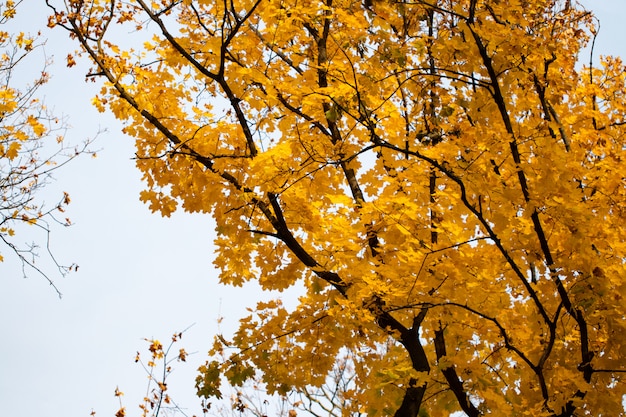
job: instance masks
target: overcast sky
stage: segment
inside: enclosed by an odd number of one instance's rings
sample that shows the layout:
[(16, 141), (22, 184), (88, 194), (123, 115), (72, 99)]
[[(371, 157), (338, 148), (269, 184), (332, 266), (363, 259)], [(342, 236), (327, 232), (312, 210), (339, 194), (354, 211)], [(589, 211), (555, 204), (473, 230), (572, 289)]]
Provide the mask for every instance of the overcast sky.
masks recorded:
[[(206, 359), (206, 352), (217, 329), (217, 317), (225, 316), (221, 329), (228, 334), (245, 311), (246, 300), (256, 299), (257, 287), (227, 288), (216, 285), (217, 272), (213, 269), (212, 224), (209, 217), (177, 213), (167, 220), (153, 214), (137, 198), (142, 185), (132, 160), (133, 142), (120, 133), (120, 125), (110, 116), (97, 113), (89, 104), (97, 86), (83, 83), (85, 68), (66, 69), (63, 57), (74, 47), (63, 32), (44, 29), (43, 34), (48, 40), (45, 51), (56, 59), (48, 71), (54, 76), (44, 90), (46, 103), (57, 112), (67, 115), (72, 128), (68, 133), (69, 142), (78, 143), (105, 128), (91, 148), (100, 150), (96, 159), (80, 158), (58, 172), (57, 181), (46, 190), (46, 199), (53, 204), (63, 191), (69, 191), (72, 201), (67, 214), (75, 224), (69, 228), (55, 228), (52, 238), (52, 249), (61, 262), (76, 262), (80, 267), (78, 272), (61, 279), (48, 269), (63, 295), (61, 300), (45, 280), (32, 273), (24, 280), (19, 265), (9, 259), (0, 268), (0, 415), (15, 417), (87, 417), (93, 408), (100, 416), (113, 416), (119, 405), (113, 394), (116, 386), (126, 393), (124, 400), (131, 416), (140, 414), (136, 406), (144, 394), (147, 379), (140, 367), (133, 363), (135, 352), (147, 350), (143, 337), (155, 337), (165, 341), (175, 332), (195, 324), (183, 337), (182, 346), (197, 353), (173, 375), (170, 386), (175, 388), (174, 396), (193, 413), (198, 411), (198, 402), (193, 395), (195, 368)], [(595, 10), (601, 21), (601, 30), (597, 42), (597, 53), (626, 56), (626, 0), (589, 0), (582, 3)], [(42, 0), (25, 0), (18, 12), (21, 27), (36, 31), (37, 26), (45, 28), (46, 11)], [(30, 64), (36, 67), (39, 63), (34, 58)]]

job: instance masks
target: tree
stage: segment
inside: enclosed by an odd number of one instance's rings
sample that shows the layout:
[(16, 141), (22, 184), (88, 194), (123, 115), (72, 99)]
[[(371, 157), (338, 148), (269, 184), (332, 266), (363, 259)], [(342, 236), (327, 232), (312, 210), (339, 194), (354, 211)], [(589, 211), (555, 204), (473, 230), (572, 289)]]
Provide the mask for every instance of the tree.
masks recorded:
[[(86, 144), (77, 148), (69, 147), (64, 140), (65, 122), (52, 114), (38, 98), (38, 89), (50, 79), (46, 69), (49, 62), (43, 62), (41, 71), (31, 84), (25, 84), (24, 79), (28, 73), (28, 60), (43, 44), (38, 35), (30, 35), (20, 31), (15, 33), (11, 25), (20, 3), (9, 0), (0, 3), (0, 25), (9, 30), (0, 30), (0, 240), (9, 251), (20, 260), (24, 274), (33, 269), (55, 286), (49, 275), (34, 263), (38, 253), (38, 244), (23, 245), (18, 239), (22, 239), (20, 229), (23, 225), (34, 226), (44, 232), (44, 246), (60, 273), (64, 274), (77, 266), (65, 266), (58, 263), (52, 254), (49, 244), (50, 222), (56, 222), (68, 227), (71, 221), (62, 214), (70, 200), (69, 194), (64, 193), (55, 204), (47, 207), (39, 197), (39, 193), (50, 182), (52, 173), (66, 163), (85, 151)], [(5, 252), (0, 252), (0, 261), (4, 260)]]
[(50, 0), (50, 25), (65, 28), (95, 66), (88, 78), (105, 80), (94, 105), (127, 123), (123, 131), (137, 140), (137, 164), (147, 185), (140, 198), (166, 217), (181, 204), (184, 210), (211, 214), (216, 220), (216, 260), (221, 282), (238, 286), (255, 279), (266, 290), (302, 289), (296, 308), (287, 308), (278, 300), (258, 303), (230, 341), (219, 336), (198, 379), (199, 396), (220, 398), (223, 377), (236, 386), (256, 376), (278, 394), (322, 385), (342, 352), (354, 352), (354, 389), (346, 393), (345, 411), (394, 416), (441, 415), (459, 410), (468, 415), (622, 415), (626, 348), (624, 282), (626, 192), (621, 165), (624, 152), (625, 99), (624, 66), (618, 58), (605, 57), (600, 67), (575, 68), (578, 54), (594, 33), (592, 15), (568, 0), (422, 0), (393, 2), (332, 0), (130, 1), (70, 0), (64, 8)]

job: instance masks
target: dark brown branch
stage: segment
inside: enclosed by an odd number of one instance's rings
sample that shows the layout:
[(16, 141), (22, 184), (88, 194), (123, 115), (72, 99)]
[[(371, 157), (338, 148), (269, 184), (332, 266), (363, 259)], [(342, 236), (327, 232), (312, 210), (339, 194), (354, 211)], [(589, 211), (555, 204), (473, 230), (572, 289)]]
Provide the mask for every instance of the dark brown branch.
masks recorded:
[(626, 370), (610, 369), (593, 369), (593, 373), (626, 373)]
[[(389, 319), (391, 322), (386, 326), (400, 331), (400, 341), (407, 351), (411, 359), (413, 368), (419, 372), (430, 372), (430, 366), (424, 350), (419, 339), (419, 329), (428, 311), (428, 308), (423, 308), (420, 312), (414, 319), (411, 328), (407, 329), (396, 321), (387, 313), (381, 319)], [(417, 385), (417, 381), (411, 380), (407, 388), (401, 405), (394, 415), (394, 417), (416, 417), (419, 412), (427, 385)]]
[[(477, 417), (481, 415), (479, 411), (469, 399), (462, 382), (458, 376), (455, 367), (452, 365), (442, 370), (442, 373), (446, 379), (450, 388), (455, 396), (462, 410), (470, 417)], [(437, 360), (440, 360), (447, 356), (444, 332), (445, 332), (445, 328), (440, 328), (435, 331), (434, 343)]]
[[(575, 308), (570, 300), (569, 295), (560, 277), (553, 258), (548, 240), (539, 217), (539, 213), (535, 207), (530, 217), (545, 260), (560, 298), (565, 309), (576, 321), (579, 328), (581, 356), (581, 364), (580, 369), (586, 382), (590, 382), (592, 371), (590, 360), (589, 342), (587, 325), (582, 310)], [(474, 38), (475, 42), (491, 80), (493, 90), (492, 95), (497, 105), (507, 132), (511, 137), (510, 146), (514, 161), (518, 170), (518, 176), (523, 195), (526, 202), (530, 202), (529, 188), (524, 171), (521, 167), (521, 159), (511, 121), (504, 98), (499, 86), (499, 80), (487, 50), (481, 39), (472, 26), (468, 26)], [(569, 416), (574, 412), (576, 406), (570, 400), (567, 410)], [(551, 332), (556, 331), (550, 326), (551, 320), (544, 320), (549, 326)], [(585, 396), (579, 390), (575, 395), (580, 398)], [(547, 399), (547, 392), (543, 396)]]
[[(551, 104), (550, 104), (545, 96), (545, 87), (539, 80), (537, 76), (533, 73), (533, 80), (544, 114), (544, 119), (549, 123), (553, 120), (557, 123), (560, 135), (565, 147), (566, 151), (570, 152), (570, 141), (560, 120), (556, 111)], [(548, 129), (551, 137), (556, 139), (556, 135), (552, 127), (548, 124)]]

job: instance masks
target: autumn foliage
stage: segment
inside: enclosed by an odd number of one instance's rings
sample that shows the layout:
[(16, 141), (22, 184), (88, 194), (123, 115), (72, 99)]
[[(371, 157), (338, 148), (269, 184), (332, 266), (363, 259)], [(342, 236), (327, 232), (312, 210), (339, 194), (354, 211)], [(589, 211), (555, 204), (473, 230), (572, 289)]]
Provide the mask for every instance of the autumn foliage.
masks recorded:
[[(50, 79), (46, 69), (50, 62), (41, 51), (45, 43), (40, 34), (23, 33), (15, 21), (17, 15), (26, 12), (20, 1), (0, 1), (0, 262), (4, 261), (5, 257), (17, 259), (25, 275), (32, 271), (44, 277), (54, 286), (50, 271), (35, 264), (35, 260), (41, 253), (42, 247), (62, 276), (77, 265), (63, 265), (58, 263), (50, 251), (50, 239), (51, 223), (69, 226), (71, 222), (64, 213), (71, 197), (66, 193), (59, 193), (54, 204), (46, 204), (40, 195), (46, 185), (50, 183), (53, 172), (86, 151), (87, 142), (74, 148), (68, 144), (64, 136), (67, 125), (61, 117), (52, 113), (42, 101), (40, 89)], [(24, 233), (27, 227), (37, 228), (40, 233)], [(25, 244), (26, 236), (36, 236), (34, 243)]]
[(283, 393), (323, 385), (336, 362), (349, 351), (355, 376), (342, 396), (343, 415), (446, 415), (459, 410), (468, 415), (615, 416), (623, 413), (626, 336), (625, 305), (626, 201), (623, 166), (626, 113), (624, 64), (607, 56), (599, 65), (577, 67), (578, 54), (594, 34), (592, 15), (569, 0), (451, 0), (377, 1), (331, 0), (133, 1), (70, 0), (66, 6), (51, 0), (50, 26), (64, 27), (81, 46), (78, 55), (90, 59), (94, 67), (88, 77), (104, 85), (93, 103), (126, 123), (125, 133), (137, 139), (137, 163), (147, 186), (140, 199), (167, 217), (177, 208), (213, 215), (217, 225), (215, 265), (221, 270), (220, 281), (237, 286), (254, 279), (267, 290), (302, 289), (297, 307), (288, 309), (278, 300), (257, 304), (230, 340), (218, 336), (198, 379), (199, 396), (220, 398), (224, 381), (236, 385), (259, 376), (270, 392)]

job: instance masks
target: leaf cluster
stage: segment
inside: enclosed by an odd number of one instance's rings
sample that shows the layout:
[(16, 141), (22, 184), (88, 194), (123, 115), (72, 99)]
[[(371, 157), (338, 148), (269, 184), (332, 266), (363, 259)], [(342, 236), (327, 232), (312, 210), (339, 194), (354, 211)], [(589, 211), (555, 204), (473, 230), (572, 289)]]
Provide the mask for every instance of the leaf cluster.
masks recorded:
[[(93, 74), (104, 78), (102, 90), (93, 103), (126, 123), (125, 132), (137, 140), (137, 163), (147, 186), (140, 199), (167, 217), (180, 205), (187, 211), (209, 213), (217, 220), (216, 260), (221, 282), (239, 286), (256, 279), (264, 289), (281, 291), (298, 285), (304, 292), (295, 308), (287, 308), (278, 300), (256, 304), (230, 340), (218, 337), (199, 379), (199, 395), (218, 398), (224, 378), (236, 386), (259, 376), (270, 393), (300, 392), (323, 385), (344, 351), (353, 354), (354, 377), (343, 406), (345, 413), (406, 416), (462, 411), (469, 415), (617, 415), (623, 412), (624, 336), (625, 185), (621, 167), (624, 150), (625, 79), (622, 61), (606, 57), (600, 67), (576, 68), (577, 56), (594, 32), (591, 14), (564, 0), (420, 0), (409, 2), (359, 2), (347, 0), (130, 1), (74, 0), (64, 10), (52, 4), (51, 24), (67, 29), (94, 65)], [(118, 45), (112, 28), (146, 28)]]

